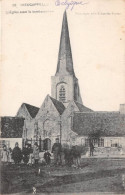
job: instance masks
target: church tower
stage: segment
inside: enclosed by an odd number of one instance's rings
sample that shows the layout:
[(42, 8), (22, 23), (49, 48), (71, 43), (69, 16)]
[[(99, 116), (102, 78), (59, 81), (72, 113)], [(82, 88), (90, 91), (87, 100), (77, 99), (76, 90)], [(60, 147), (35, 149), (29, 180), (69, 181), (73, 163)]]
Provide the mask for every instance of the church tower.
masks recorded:
[(72, 54), (70, 42), (69, 32), (68, 28), (67, 15), (65, 10), (63, 17), (62, 28), (61, 34), (59, 51), (58, 58), (57, 68), (55, 76), (52, 76), (51, 79), (51, 96), (56, 99), (62, 102), (63, 102), (64, 105), (67, 106), (69, 102), (74, 100), (82, 104), (82, 100), (81, 98), (80, 91), (79, 87), (78, 80), (75, 75), (73, 65)]

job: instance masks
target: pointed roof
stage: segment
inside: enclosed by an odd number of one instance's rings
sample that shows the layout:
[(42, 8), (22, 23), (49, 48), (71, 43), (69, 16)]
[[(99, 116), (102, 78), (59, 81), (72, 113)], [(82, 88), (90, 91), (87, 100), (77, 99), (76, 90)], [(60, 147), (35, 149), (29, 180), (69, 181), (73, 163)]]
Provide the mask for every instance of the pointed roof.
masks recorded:
[(88, 108), (82, 104), (78, 103), (80, 102), (74, 101), (80, 112), (95, 112), (89, 108)]
[(60, 115), (64, 112), (65, 108), (65, 107), (62, 102), (59, 101), (49, 96), (53, 103)]
[(23, 104), (26, 106), (26, 107), (29, 113), (32, 118), (36, 118), (35, 117), (39, 110), (39, 108), (26, 103)]
[(60, 45), (58, 57), (58, 61), (56, 75), (75, 75), (73, 67), (72, 53), (71, 50), (69, 34), (68, 26), (67, 17), (66, 11), (65, 10), (63, 17), (62, 29), (61, 34)]

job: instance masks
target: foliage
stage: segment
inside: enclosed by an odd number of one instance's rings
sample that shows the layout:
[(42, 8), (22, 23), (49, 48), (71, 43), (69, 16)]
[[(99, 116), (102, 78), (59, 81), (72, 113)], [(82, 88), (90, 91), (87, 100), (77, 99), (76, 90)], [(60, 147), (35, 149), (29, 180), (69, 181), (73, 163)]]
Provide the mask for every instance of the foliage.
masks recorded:
[(93, 131), (89, 133), (88, 138), (91, 139), (99, 139), (102, 135), (103, 137), (103, 132), (100, 130), (95, 130), (97, 131)]

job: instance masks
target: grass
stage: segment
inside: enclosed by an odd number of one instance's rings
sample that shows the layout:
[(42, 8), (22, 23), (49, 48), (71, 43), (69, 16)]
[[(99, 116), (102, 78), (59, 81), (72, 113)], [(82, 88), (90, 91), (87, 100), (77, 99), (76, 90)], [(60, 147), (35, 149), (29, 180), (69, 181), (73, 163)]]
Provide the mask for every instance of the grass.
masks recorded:
[[(1, 187), (1, 193), (31, 193), (33, 186), (36, 187), (38, 193), (45, 192), (50, 192), (57, 193), (55, 192), (63, 193), (72, 192), (70, 193), (77, 192), (108, 192), (121, 193), (125, 193), (125, 179), (125, 159), (114, 159), (90, 158), (82, 159), (81, 165), (81, 169), (77, 169), (72, 167), (62, 166), (55, 167), (55, 166), (48, 167), (40, 165), (36, 168), (22, 165), (18, 167), (14, 165), (8, 166), (2, 166), (1, 173), (2, 180)], [(37, 173), (40, 167), (40, 174)]]

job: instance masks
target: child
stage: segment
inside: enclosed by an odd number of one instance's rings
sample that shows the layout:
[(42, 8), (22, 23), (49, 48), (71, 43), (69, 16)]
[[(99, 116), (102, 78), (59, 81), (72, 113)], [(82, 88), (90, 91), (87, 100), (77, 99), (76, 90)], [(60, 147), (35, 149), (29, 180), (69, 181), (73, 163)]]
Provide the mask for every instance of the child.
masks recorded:
[(28, 165), (31, 165), (31, 167), (34, 163), (33, 150), (30, 143), (29, 145), (28, 143), (29, 153), (29, 160)]
[(28, 144), (26, 144), (22, 151), (23, 159), (24, 164), (26, 165), (28, 163), (29, 159), (30, 152), (28, 146)]
[(8, 150), (8, 163), (11, 164), (13, 162), (12, 157), (12, 149), (10, 147)]
[(8, 160), (8, 152), (5, 144), (3, 147), (3, 149), (1, 155), (2, 155), (2, 159), (1, 159), (4, 164), (6, 164)]
[(51, 159), (50, 157), (51, 155), (49, 152), (49, 151), (46, 150), (44, 154), (44, 158), (47, 166), (48, 164), (49, 166)]
[(35, 160), (35, 165), (38, 165), (39, 157), (39, 148), (37, 143), (34, 144), (33, 152), (34, 162)]

